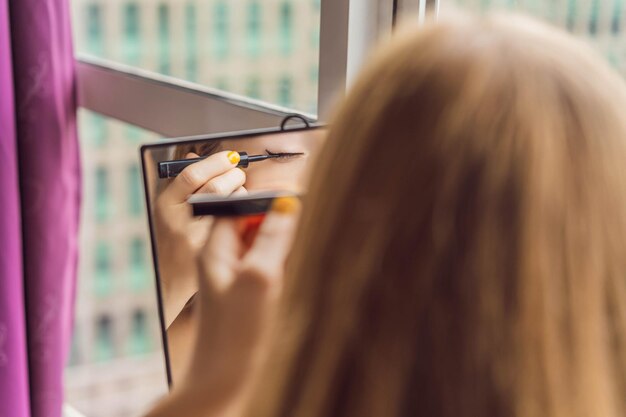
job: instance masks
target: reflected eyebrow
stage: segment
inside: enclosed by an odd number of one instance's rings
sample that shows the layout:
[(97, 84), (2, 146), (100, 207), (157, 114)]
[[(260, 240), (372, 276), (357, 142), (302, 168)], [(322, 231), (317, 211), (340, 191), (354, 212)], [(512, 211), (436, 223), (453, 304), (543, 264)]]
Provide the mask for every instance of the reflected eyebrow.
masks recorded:
[(304, 153), (302, 152), (295, 152), (297, 153), (289, 152), (272, 152), (266, 149), (266, 153), (271, 156), (277, 158), (286, 157), (290, 157), (304, 155)]

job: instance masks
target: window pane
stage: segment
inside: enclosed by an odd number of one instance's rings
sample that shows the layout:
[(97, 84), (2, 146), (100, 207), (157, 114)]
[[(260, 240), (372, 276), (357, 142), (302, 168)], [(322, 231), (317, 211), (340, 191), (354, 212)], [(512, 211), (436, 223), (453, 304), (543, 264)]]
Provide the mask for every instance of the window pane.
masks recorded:
[(96, 206), (95, 214), (98, 222), (105, 222), (111, 211), (111, 206), (109, 203), (109, 171), (103, 167), (97, 167), (95, 173), (94, 182), (95, 180)]
[(292, 52), (293, 38), (293, 17), (292, 6), (290, 2), (283, 2), (280, 7), (280, 21), (279, 25), (278, 42), (280, 46), (281, 53), (288, 56)]
[(195, 82), (197, 81), (198, 69), (198, 43), (196, 7), (194, 3), (188, 3), (185, 8), (185, 78), (190, 81)]
[(123, 15), (122, 17), (123, 25), (122, 40), (120, 50), (122, 54), (122, 61), (130, 65), (140, 65), (143, 57), (142, 54), (140, 38), (140, 23), (139, 8), (137, 4), (133, 3), (127, 3), (122, 10)]
[(247, 49), (249, 56), (253, 58), (258, 57), (260, 53), (262, 32), (261, 31), (261, 7), (258, 1), (252, 1), (248, 4), (247, 17), (247, 24), (246, 28), (247, 34), (246, 43), (247, 41)]
[(147, 326), (145, 314), (142, 310), (136, 310), (133, 314), (132, 319), (131, 336), (128, 348), (130, 355), (141, 355), (151, 350), (151, 344), (150, 335)]
[(143, 212), (144, 208), (143, 191), (142, 180), (139, 166), (133, 164), (128, 169), (128, 178), (126, 183), (128, 186), (128, 201), (129, 215), (135, 217), (140, 216)]
[(624, 32), (624, 6), (625, 0), (613, 0), (609, 1), (597, 0), (565, 0), (561, 1), (551, 0), (547, 1), (527, 0), (441, 0), (442, 4), (447, 3), (452, 3), (473, 11), (507, 10), (524, 12), (540, 18), (571, 32), (577, 36), (586, 40), (601, 53), (602, 53), (613, 66), (626, 76), (626, 38)]
[(112, 330), (112, 321), (110, 317), (105, 315), (98, 318), (96, 325), (96, 340), (94, 354), (96, 361), (106, 361), (112, 359), (115, 353)]
[(67, 402), (85, 415), (91, 417), (142, 415), (147, 405), (168, 391), (160, 336), (155, 283), (149, 250), (149, 238), (144, 200), (138, 147), (144, 142), (157, 140), (158, 136), (150, 132), (80, 109), (78, 122), (83, 176), (83, 187), (75, 325), (71, 351), (66, 370), (65, 385)]
[(284, 76), (279, 79), (278, 85), (277, 98), (277, 102), (281, 105), (287, 107), (291, 105), (292, 101), (292, 79), (288, 76)]
[(170, 50), (169, 7), (165, 3), (158, 6), (158, 33), (159, 61), (158, 71), (163, 74), (170, 75), (170, 61), (171, 63)]
[(144, 239), (138, 237), (133, 239), (130, 241), (129, 254), (129, 261), (130, 285), (132, 290), (137, 291), (143, 290), (148, 284), (150, 276), (150, 271), (147, 264), (148, 260), (148, 250)]
[(112, 254), (111, 247), (107, 241), (100, 241), (96, 244), (95, 255), (94, 290), (96, 295), (102, 297), (110, 294), (113, 285), (112, 280)]
[[(290, 80), (289, 105), (298, 110), (315, 113), (317, 97), (317, 80), (309, 77), (310, 67), (318, 67), (320, 11), (319, 0), (72, 0), (74, 40), (78, 52), (135, 66), (162, 74), (243, 95), (260, 92), (258, 96), (250, 97), (282, 105), (276, 92), (276, 81), (286, 75)], [(258, 89), (249, 89), (249, 79), (258, 79), (262, 87)]]

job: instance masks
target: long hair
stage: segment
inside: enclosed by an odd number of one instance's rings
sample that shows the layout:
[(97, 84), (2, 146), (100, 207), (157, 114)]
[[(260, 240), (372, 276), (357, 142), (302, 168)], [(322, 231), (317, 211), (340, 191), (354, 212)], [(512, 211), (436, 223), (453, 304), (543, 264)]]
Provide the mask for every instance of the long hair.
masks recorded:
[(486, 17), (459, 17), (403, 32), (378, 52), (335, 115), (325, 149), (318, 164), (287, 271), (284, 294), (269, 356), (248, 412), (255, 417), (472, 416), (591, 416), (614, 417), (626, 415), (626, 113), (626, 89), (622, 80), (583, 43), (528, 18), (492, 14)]

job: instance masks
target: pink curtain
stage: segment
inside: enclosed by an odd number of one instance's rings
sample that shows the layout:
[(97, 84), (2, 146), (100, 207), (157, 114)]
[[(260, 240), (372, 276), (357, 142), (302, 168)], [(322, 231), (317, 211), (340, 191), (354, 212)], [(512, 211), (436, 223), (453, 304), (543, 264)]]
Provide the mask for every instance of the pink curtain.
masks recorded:
[(80, 176), (76, 130), (75, 71), (67, 0), (0, 0), (0, 188), (1, 192), (0, 217), (0, 416), (60, 416), (63, 399), (62, 377), (70, 342), (77, 258), (77, 237), (80, 191)]

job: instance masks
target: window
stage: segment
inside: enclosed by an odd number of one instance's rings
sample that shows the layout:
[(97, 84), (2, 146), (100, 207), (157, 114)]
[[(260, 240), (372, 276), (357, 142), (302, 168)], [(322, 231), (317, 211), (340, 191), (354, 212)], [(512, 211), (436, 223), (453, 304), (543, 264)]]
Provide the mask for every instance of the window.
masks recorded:
[(141, 290), (145, 288), (149, 278), (149, 271), (146, 264), (147, 260), (147, 248), (145, 242), (142, 238), (136, 237), (131, 240), (129, 250), (129, 259), (130, 281), (131, 288), (136, 291)]
[(216, 3), (214, 11), (215, 20), (214, 27), (214, 56), (223, 60), (228, 55), (229, 45), (229, 16), (227, 3), (224, 1), (220, 1)]
[(169, 7), (165, 3), (158, 6), (158, 29), (159, 65), (158, 71), (162, 74), (169, 75), (170, 73), (170, 64), (171, 60), (170, 53), (170, 40), (169, 17)]
[(588, 30), (591, 35), (596, 35), (598, 31), (598, 23), (600, 8), (600, 0), (592, 0), (591, 11), (589, 21), (589, 28)]
[(142, 181), (139, 165), (133, 165), (129, 167), (127, 172), (128, 178), (127, 182), (128, 186), (128, 192), (129, 214), (134, 217), (140, 216), (142, 213), (144, 208), (143, 199), (143, 192)]
[(283, 55), (287, 55), (291, 54), (292, 50), (293, 40), (293, 14), (292, 5), (288, 2), (283, 2), (280, 7), (279, 39), (280, 50)]
[(129, 338), (130, 342), (128, 348), (132, 355), (140, 355), (150, 351), (151, 344), (145, 313), (141, 310), (135, 310), (132, 317), (131, 337)]
[(99, 241), (96, 246), (94, 276), (94, 284), (95, 294), (99, 296), (105, 296), (110, 294), (112, 289), (112, 255), (111, 246), (106, 241)]
[(291, 105), (292, 99), (292, 80), (288, 76), (284, 76), (279, 79), (278, 87), (277, 100), (280, 105), (287, 107)]
[(110, 210), (109, 197), (109, 184), (108, 171), (103, 167), (97, 167), (95, 174), (95, 193), (96, 197), (95, 212), (97, 221), (101, 223), (105, 221), (108, 218)]
[[(271, 83), (286, 72), (294, 80), (303, 80), (292, 84), (291, 104), (295, 110), (307, 112), (317, 107), (317, 84), (310, 84), (308, 77), (298, 77), (312, 65), (318, 65), (320, 16), (319, 2), (311, 0), (274, 0), (270, 2), (258, 0), (123, 0), (112, 2), (104, 0), (71, 0), (75, 18), (81, 23), (74, 25), (76, 51), (105, 60), (96, 62), (104, 66), (109, 61), (122, 63), (132, 67), (190, 82), (222, 90), (224, 85), (228, 86), (227, 92), (247, 96), (246, 80), (255, 76), (263, 83)], [(276, 96), (269, 87), (266, 96), (252, 97), (277, 105)], [(223, 78), (228, 82), (221, 84), (215, 82)], [(90, 95), (90, 99), (97, 100), (98, 96)], [(262, 65), (250, 65), (251, 60)]]
[(612, 13), (611, 20), (611, 32), (614, 36), (620, 33), (621, 23), (620, 19), (621, 19), (623, 8), (623, 0), (615, 0)]
[(261, 7), (258, 1), (251, 1), (248, 6), (246, 28), (247, 36), (246, 40), (247, 44), (247, 52), (250, 57), (258, 57), (260, 53), (262, 31), (261, 33)]
[(96, 326), (96, 339), (94, 355), (97, 361), (104, 361), (109, 360), (114, 357), (115, 350), (112, 327), (112, 320), (107, 314), (98, 318)]
[(100, 56), (104, 54), (103, 33), (101, 9), (100, 4), (89, 4), (87, 7), (87, 17), (86, 21), (87, 25), (86, 29), (87, 35), (87, 41), (86, 48), (89, 53)]
[(568, 0), (567, 4), (567, 8), (566, 27), (568, 30), (572, 31), (575, 29), (577, 18), (577, 0)]
[(130, 3), (125, 5), (123, 18), (124, 24), (124, 39), (122, 48), (123, 54), (123, 61), (128, 64), (133, 65), (139, 65), (141, 58), (140, 30), (139, 9), (138, 5), (134, 3)]
[(197, 81), (198, 73), (198, 56), (197, 33), (198, 30), (197, 25), (196, 8), (194, 3), (188, 3), (185, 8), (185, 73), (186, 79), (193, 82)]

